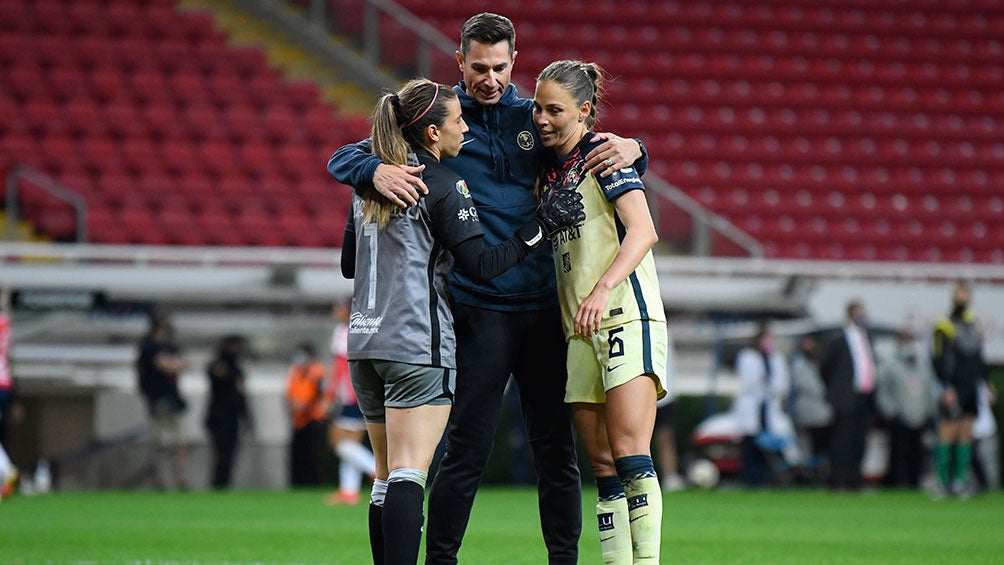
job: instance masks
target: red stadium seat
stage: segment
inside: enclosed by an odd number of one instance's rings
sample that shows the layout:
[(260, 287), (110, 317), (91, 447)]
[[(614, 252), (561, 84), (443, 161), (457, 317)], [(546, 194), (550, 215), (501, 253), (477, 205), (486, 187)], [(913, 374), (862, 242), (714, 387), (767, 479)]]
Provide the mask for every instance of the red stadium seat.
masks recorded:
[[(542, 66), (559, 57), (598, 60), (612, 74), (599, 128), (626, 136), (640, 136), (650, 148), (650, 170), (664, 175), (707, 206), (745, 225), (763, 240), (771, 256), (901, 260), (1004, 261), (993, 226), (1003, 210), (998, 192), (1004, 181), (1004, 94), (1004, 56), (999, 41), (1004, 29), (989, 3), (924, 11), (920, 7), (828, 0), (820, 5), (719, 3), (630, 3), (589, 0), (572, 17), (551, 1), (527, 11), (517, 0), (423, 2), (408, 0), (403, 4), (453, 38), (467, 13), (491, 9), (511, 15), (523, 38), (514, 77), (527, 89)], [(337, 146), (369, 135), (365, 116), (341, 117), (322, 102), (319, 89), (309, 82), (284, 83), (257, 48), (228, 46), (207, 13), (179, 11), (171, 1), (69, 2), (62, 0), (0, 0), (0, 160), (30, 162), (94, 194), (94, 210), (119, 206), (131, 194), (157, 192), (183, 195), (216, 210), (244, 198), (317, 203), (338, 200), (318, 216), (326, 222), (343, 222), (349, 191), (328, 178), (323, 163)], [(227, 229), (224, 217), (186, 229), (182, 215), (165, 204), (173, 229), (148, 228), (142, 235), (104, 224), (99, 212), (93, 228), (96, 241), (123, 242), (331, 245), (340, 240), (342, 225), (295, 229), (303, 214), (276, 210), (281, 226), (266, 230)], [(406, 69), (415, 63), (414, 40), (394, 22), (384, 21), (383, 47), (392, 63)], [(362, 30), (363, 1), (329, 0), (337, 31), (357, 36)], [(451, 83), (457, 78), (455, 64), (440, 56), (433, 76)], [(824, 224), (833, 241), (826, 241), (817, 229)], [(54, 219), (47, 226), (66, 232)]]

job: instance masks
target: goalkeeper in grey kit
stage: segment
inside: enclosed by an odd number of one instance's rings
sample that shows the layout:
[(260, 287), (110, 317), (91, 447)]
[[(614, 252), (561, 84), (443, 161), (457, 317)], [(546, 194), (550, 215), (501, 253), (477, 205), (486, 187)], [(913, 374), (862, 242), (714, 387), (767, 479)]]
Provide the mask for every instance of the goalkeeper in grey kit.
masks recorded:
[(410, 81), (397, 93), (384, 95), (374, 111), (372, 137), (374, 153), (386, 163), (424, 165), (423, 180), (430, 192), (414, 206), (402, 210), (368, 186), (353, 190), (352, 212), (347, 224), (341, 264), (344, 276), (354, 279), (348, 349), (351, 377), (376, 455), (377, 476), (371, 496), (369, 527), (374, 563), (416, 563), (423, 524), (424, 489), (431, 460), (445, 428), (453, 398), (456, 370), (456, 341), (448, 294), (448, 277), (453, 264), (473, 280), (486, 281), (517, 264), (552, 233), (584, 220), (580, 194), (563, 190), (541, 201), (534, 219), (520, 228), (512, 238), (486, 248), (478, 216), (464, 180), (439, 161), (457, 155), (467, 129), (456, 94), (448, 87), (423, 79)]

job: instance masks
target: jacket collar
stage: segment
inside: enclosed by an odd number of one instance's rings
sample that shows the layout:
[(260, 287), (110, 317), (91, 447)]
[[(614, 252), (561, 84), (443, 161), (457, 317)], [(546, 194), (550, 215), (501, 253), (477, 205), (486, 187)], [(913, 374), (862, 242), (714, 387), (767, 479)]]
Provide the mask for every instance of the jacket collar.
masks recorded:
[[(465, 83), (461, 80), (453, 89), (458, 95), (462, 108), (467, 110), (478, 108), (488, 108), (488, 106), (483, 106), (475, 99), (467, 94)], [(511, 106), (515, 104), (519, 98), (516, 88), (511, 82), (503, 93), (499, 101), (495, 106)]]

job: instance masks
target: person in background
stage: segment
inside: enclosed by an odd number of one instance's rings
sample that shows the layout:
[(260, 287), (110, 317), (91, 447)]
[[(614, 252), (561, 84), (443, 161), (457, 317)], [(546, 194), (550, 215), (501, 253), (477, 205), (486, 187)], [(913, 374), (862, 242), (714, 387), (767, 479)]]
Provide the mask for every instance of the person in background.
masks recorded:
[(325, 369), (318, 359), (313, 345), (308, 342), (302, 342), (296, 348), (293, 354), (287, 380), (287, 391), (286, 396), (293, 430), (290, 447), (290, 484), (295, 487), (306, 486), (316, 486), (320, 484), (319, 451), (322, 442), (324, 409), (322, 391)]
[(362, 444), (366, 429), (365, 422), (352, 386), (348, 358), (348, 334), (349, 310), (347, 305), (339, 303), (335, 306), (333, 314), (336, 322), (332, 337), (331, 348), (333, 359), (330, 379), (325, 389), (325, 400), (328, 406), (329, 421), (328, 436), (329, 443), (339, 458), (339, 488), (325, 499), (328, 505), (346, 504), (354, 505), (359, 502), (362, 477), (374, 478), (376, 474), (374, 454)]
[[(981, 384), (985, 385), (990, 405), (996, 400), (996, 392), (990, 380), (983, 354), (983, 338), (982, 331), (970, 306), (971, 292), (966, 284), (958, 282), (953, 291), (952, 309), (949, 316), (938, 321), (934, 330), (932, 362), (942, 389), (939, 401), (940, 418), (937, 445), (935, 449), (935, 462), (939, 481), (935, 496), (943, 496), (946, 492), (964, 497), (970, 494), (968, 481), (972, 458), (972, 427), (978, 412), (978, 391)], [(954, 447), (955, 473), (950, 469)]]
[(996, 421), (989, 400), (990, 394), (985, 384), (979, 388), (978, 413), (973, 425), (973, 439), (974, 443), (973, 462), (974, 475), (983, 489), (989, 491), (994, 491), (1000, 489), (1000, 464), (999, 441)]
[(210, 387), (210, 396), (205, 419), (205, 426), (209, 433), (213, 450), (213, 469), (211, 479), (212, 489), (227, 489), (231, 484), (232, 472), (239, 442), (239, 435), (241, 424), (250, 425), (250, 416), (246, 394), (245, 372), (240, 362), (246, 347), (246, 341), (243, 336), (229, 335), (220, 339), (213, 359), (208, 363), (206, 371)]
[(827, 346), (820, 364), (820, 374), (827, 388), (827, 398), (835, 412), (830, 445), (831, 487), (837, 491), (859, 490), (863, 485), (862, 466), (868, 432), (871, 426), (874, 410), (874, 394), (876, 375), (873, 350), (868, 332), (867, 310), (862, 302), (855, 300), (848, 303), (846, 310), (846, 320), (842, 330)]
[(749, 344), (739, 352), (736, 361), (736, 371), (740, 386), (733, 410), (737, 417), (740, 431), (743, 437), (741, 451), (741, 478), (745, 485), (751, 487), (763, 486), (768, 480), (770, 469), (763, 450), (773, 449), (773, 441), (767, 443), (766, 438), (783, 437), (791, 428), (790, 420), (782, 408), (790, 388), (787, 363), (782, 353), (776, 350), (773, 334), (767, 324), (761, 324)]
[(937, 383), (926, 353), (908, 328), (898, 332), (895, 350), (878, 358), (878, 379), (876, 389), (876, 405), (890, 427), (891, 433), (890, 461), (889, 470), (890, 476), (889, 484), (901, 488), (915, 488), (919, 486), (921, 473), (925, 466), (924, 450), (922, 436), (936, 414), (937, 400)]
[(829, 438), (833, 416), (833, 410), (826, 398), (826, 388), (820, 376), (818, 365), (820, 352), (819, 341), (813, 335), (805, 335), (800, 338), (790, 361), (790, 372), (792, 388), (790, 403), (791, 416), (798, 435), (801, 448), (807, 457), (803, 464), (804, 469), (811, 472), (818, 478), (825, 477), (828, 464)]
[(10, 312), (10, 291), (3, 287), (0, 291), (0, 501), (10, 496), (14, 492), (19, 476), (19, 472), (9, 457), (4, 447), (6, 441), (7, 427), (10, 420), (14, 398), (14, 383), (9, 360), (9, 356), (12, 339), (12, 326)]
[(156, 478), (160, 487), (167, 490), (187, 487), (186, 473), (187, 451), (183, 438), (181, 424), (183, 415), (187, 409), (187, 403), (180, 394), (179, 379), (182, 373), (189, 368), (189, 361), (183, 357), (174, 339), (174, 329), (167, 317), (161, 314), (154, 314), (151, 318), (150, 329), (140, 342), (137, 363), (139, 386), (147, 404), (156, 451), (155, 458)]
[(674, 418), (675, 396), (668, 395), (658, 402), (653, 435), (654, 447), (658, 462), (658, 473), (662, 476), (661, 485), (663, 492), (673, 492), (685, 489), (686, 485), (682, 477), (679, 473), (677, 447), (675, 432)]
[(653, 438), (654, 449), (658, 460), (658, 472), (662, 478), (661, 482), (662, 490), (666, 492), (672, 492), (684, 489), (686, 485), (679, 473), (677, 447), (674, 420), (674, 411), (676, 394), (673, 385), (673, 376), (675, 368), (673, 360), (674, 356), (673, 341), (670, 335), (667, 335), (666, 387), (667, 395), (658, 401)]

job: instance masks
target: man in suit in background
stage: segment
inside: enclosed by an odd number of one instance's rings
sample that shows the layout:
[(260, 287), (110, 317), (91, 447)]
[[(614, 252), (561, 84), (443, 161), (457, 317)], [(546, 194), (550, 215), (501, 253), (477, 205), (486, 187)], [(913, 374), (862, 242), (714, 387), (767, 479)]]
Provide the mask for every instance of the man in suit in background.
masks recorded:
[(820, 373), (826, 385), (828, 399), (834, 410), (831, 447), (831, 487), (836, 490), (852, 490), (860, 488), (863, 482), (861, 466), (864, 455), (866, 439), (874, 410), (874, 391), (876, 379), (876, 369), (873, 351), (867, 331), (867, 313), (864, 305), (856, 300), (849, 303), (846, 309), (847, 317), (842, 331), (829, 343), (820, 365)]

